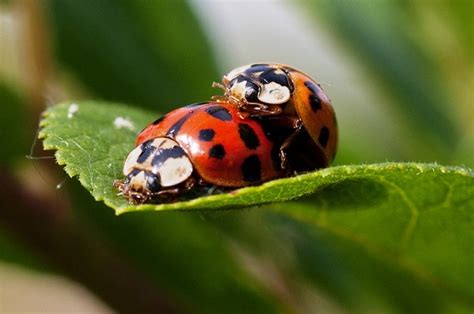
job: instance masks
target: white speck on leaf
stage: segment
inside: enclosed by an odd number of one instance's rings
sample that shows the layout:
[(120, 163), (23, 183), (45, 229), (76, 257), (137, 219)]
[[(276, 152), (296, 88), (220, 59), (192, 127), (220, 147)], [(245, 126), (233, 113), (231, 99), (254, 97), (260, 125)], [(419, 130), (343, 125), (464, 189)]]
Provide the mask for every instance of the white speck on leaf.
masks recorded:
[(113, 123), (115, 127), (119, 129), (122, 128), (126, 128), (132, 131), (135, 129), (133, 122), (125, 118), (121, 117), (117, 117), (114, 121)]
[(74, 116), (75, 112), (76, 114), (79, 109), (79, 106), (77, 104), (73, 103), (69, 106), (67, 116), (68, 119), (70, 119)]

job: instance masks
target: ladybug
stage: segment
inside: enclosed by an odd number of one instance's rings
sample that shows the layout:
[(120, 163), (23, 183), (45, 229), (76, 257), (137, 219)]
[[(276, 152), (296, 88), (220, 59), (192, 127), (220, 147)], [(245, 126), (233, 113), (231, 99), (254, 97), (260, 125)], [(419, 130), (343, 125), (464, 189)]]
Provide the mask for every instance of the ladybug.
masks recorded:
[(240, 117), (238, 109), (233, 103), (212, 101), (194, 104), (174, 110), (150, 124), (137, 137), (136, 146), (129, 154), (124, 164), (123, 170), (125, 181), (117, 181), (113, 184), (133, 203), (142, 203), (162, 197), (172, 197), (181, 194), (195, 186), (240, 187), (257, 184), (286, 175), (286, 171), (281, 170), (278, 151), (279, 143), (275, 144), (265, 127), (258, 119)]
[[(289, 146), (295, 147), (295, 140), (305, 147), (309, 145), (316, 150), (320, 157), (309, 164), (307, 168), (320, 168), (328, 166), (335, 156), (338, 137), (337, 123), (334, 110), (328, 97), (319, 84), (303, 72), (287, 65), (268, 63), (259, 63), (239, 67), (224, 75), (221, 83), (214, 83), (213, 86), (223, 88), (225, 97), (215, 97), (215, 99), (227, 99), (236, 105), (243, 115), (266, 117), (277, 127), (287, 126), (294, 130), (283, 143), (280, 150), (283, 168), (288, 166), (287, 155)], [(297, 147), (293, 149), (302, 149)]]

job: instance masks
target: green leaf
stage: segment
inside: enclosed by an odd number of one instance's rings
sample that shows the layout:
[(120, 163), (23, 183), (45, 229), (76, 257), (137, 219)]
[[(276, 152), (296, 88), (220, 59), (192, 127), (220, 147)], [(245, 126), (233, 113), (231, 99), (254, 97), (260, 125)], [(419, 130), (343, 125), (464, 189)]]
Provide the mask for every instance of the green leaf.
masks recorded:
[[(409, 182), (421, 175), (426, 180), (425, 187), (435, 178), (451, 175), (467, 181), (472, 180), (472, 171), (460, 168), (452, 168), (435, 165), (409, 164), (395, 164), (391, 163), (372, 165), (334, 167), (290, 178), (271, 181), (260, 186), (243, 188), (231, 193), (207, 196), (192, 200), (167, 204), (148, 204), (137, 206), (130, 206), (124, 198), (117, 195), (117, 191), (112, 185), (114, 180), (123, 178), (121, 171), (124, 159), (133, 148), (135, 136), (149, 121), (153, 121), (157, 115), (115, 104), (108, 104), (93, 102), (82, 102), (77, 104), (66, 103), (50, 108), (44, 115), (40, 137), (44, 139), (44, 149), (55, 149), (58, 163), (65, 166), (65, 170), (71, 177), (77, 175), (84, 187), (90, 191), (96, 200), (102, 200), (109, 206), (115, 209), (118, 214), (130, 211), (188, 209), (218, 209), (250, 206), (293, 199), (315, 192), (327, 185), (362, 177), (395, 175)], [(359, 190), (359, 193), (375, 193), (372, 189), (367, 191)], [(72, 107), (76, 107), (77, 112), (70, 113)], [(341, 191), (354, 190), (347, 187)], [(122, 120), (122, 124), (115, 123)], [(375, 194), (374, 198), (380, 195)]]
[[(50, 108), (45, 112), (40, 135), (44, 140), (45, 149), (56, 149), (56, 158), (70, 176), (78, 176), (81, 183), (92, 195), (120, 213), (136, 211), (136, 215), (128, 215), (116, 221), (105, 219), (107, 228), (114, 231), (118, 242), (136, 255), (141, 252), (139, 261), (152, 271), (154, 261), (163, 260), (164, 255), (151, 247), (161, 247), (161, 237), (171, 238), (180, 237), (199, 220), (195, 216), (160, 215), (155, 215), (152, 211), (238, 208), (273, 203), (259, 210), (245, 213), (269, 229), (277, 241), (292, 241), (298, 270), (304, 278), (348, 308), (357, 307), (363, 310), (370, 306), (382, 309), (392, 308), (396, 312), (410, 312), (428, 309), (434, 312), (463, 309), (474, 303), (474, 292), (470, 284), (474, 279), (471, 270), (474, 259), (471, 247), (473, 242), (474, 172), (470, 169), (458, 167), (447, 167), (434, 164), (390, 163), (334, 167), (290, 178), (272, 181), (260, 186), (240, 189), (233, 193), (214, 195), (172, 204), (130, 206), (111, 185), (113, 181), (122, 177), (121, 170), (124, 158), (133, 147), (135, 135), (148, 123), (156, 119), (157, 115), (122, 105), (89, 101), (75, 103), (77, 111), (71, 111), (71, 103), (64, 103)], [(177, 242), (187, 246), (196, 234), (208, 234), (206, 244), (214, 233), (212, 223), (232, 238), (240, 238), (239, 230), (249, 230), (247, 223), (239, 225), (228, 224), (235, 221), (239, 212), (232, 211), (220, 221), (209, 216), (196, 230)], [(142, 234), (139, 243), (151, 243), (148, 249), (136, 250), (137, 234)], [(276, 263), (283, 263), (267, 249), (268, 245), (261, 248), (262, 254), (269, 254)], [(163, 276), (158, 268), (153, 274), (159, 279)], [(114, 124), (117, 118), (130, 123)], [(148, 252), (157, 252), (151, 261)], [(287, 203), (275, 203), (291, 199), (298, 199)], [(257, 237), (248, 246), (262, 240)], [(91, 214), (101, 216), (99, 212), (91, 210)], [(168, 267), (176, 263), (171, 257)], [(189, 217), (189, 223), (180, 224)], [(136, 235), (129, 238), (130, 232)]]
[[(420, 29), (413, 20), (414, 14), (404, 7), (405, 2), (385, 1), (306, 1), (302, 2), (310, 11), (315, 19), (325, 21), (332, 34), (346, 44), (346, 50), (352, 50), (352, 55), (362, 61), (362, 66), (372, 74), (374, 84), (391, 96), (394, 101), (392, 110), (399, 113), (406, 135), (402, 140), (411, 144), (411, 157), (426, 160), (435, 159), (450, 163), (453, 156), (452, 152), (456, 147), (460, 138), (460, 126), (455, 123), (453, 108), (457, 108), (458, 104), (446, 86), (446, 76), (439, 72), (438, 65), (433, 63), (433, 56), (426, 55), (418, 38), (426, 38), (427, 34), (420, 33)], [(422, 2), (431, 8), (426, 11), (431, 13), (432, 3)], [(445, 36), (438, 31), (436, 38)], [(446, 63), (445, 55), (442, 62)]]
[[(315, 193), (288, 206), (275, 204), (271, 207), (293, 223), (284, 218), (284, 223), (304, 234), (295, 241), (302, 268), (307, 276), (318, 283), (325, 282), (335, 294), (356, 297), (363, 288), (359, 285), (351, 287), (356, 281), (388, 295), (382, 296), (404, 307), (404, 312), (413, 312), (414, 307), (424, 311), (433, 306), (450, 306), (450, 302), (467, 305), (474, 304), (473, 274), (474, 254), (472, 248), (474, 241), (474, 179), (472, 170), (457, 170), (436, 166), (402, 167), (398, 165), (391, 165), (380, 171), (365, 171), (364, 175), (350, 176), (319, 188)], [(332, 252), (323, 259), (330, 260), (336, 274), (330, 274), (327, 266), (316, 267), (321, 263), (319, 253), (315, 256), (312, 252), (324, 251), (329, 246)], [(341, 279), (345, 271), (352, 279)], [(344, 285), (338, 285), (335, 280), (343, 281)], [(437, 294), (436, 301), (431, 300)]]
[[(383, 213), (387, 208), (378, 209), (377, 205), (354, 209), (334, 208), (334, 214), (326, 209), (318, 210), (318, 205), (272, 208), (281, 212), (279, 216), (272, 212), (266, 223), (276, 229), (275, 238), (292, 242), (297, 267), (305, 278), (320, 290), (331, 296), (341, 305), (357, 313), (377, 312), (392, 313), (467, 313), (474, 305), (472, 266), (474, 262), (472, 250), (472, 216), (461, 214), (467, 210), (472, 210), (472, 204), (465, 203), (460, 210), (454, 209), (450, 211), (452, 216), (461, 213), (460, 217), (446, 221), (441, 219), (439, 214), (427, 215), (421, 218), (415, 232), (410, 240), (405, 242), (402, 237), (393, 233), (394, 229), (402, 230), (406, 228), (407, 212), (400, 208), (398, 217), (390, 213)], [(338, 224), (342, 216), (347, 216), (346, 221)], [(373, 222), (368, 218), (362, 217), (359, 223), (359, 216), (372, 216)], [(428, 208), (436, 213), (438, 208)], [(350, 200), (354, 197), (349, 196), (343, 200)]]

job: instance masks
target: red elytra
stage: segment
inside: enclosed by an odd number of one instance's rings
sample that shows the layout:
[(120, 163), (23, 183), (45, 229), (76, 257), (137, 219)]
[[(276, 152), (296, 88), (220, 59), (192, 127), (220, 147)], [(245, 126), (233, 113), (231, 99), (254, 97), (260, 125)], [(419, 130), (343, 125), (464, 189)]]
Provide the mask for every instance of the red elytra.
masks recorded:
[(174, 110), (147, 126), (138, 136), (136, 140), (136, 146), (148, 140), (159, 137), (167, 137), (173, 139), (182, 147), (193, 164), (195, 171), (204, 181), (215, 185), (229, 187), (238, 187), (256, 184), (276, 178), (284, 176), (284, 172), (279, 167), (279, 156), (274, 144), (265, 134), (263, 127), (260, 122), (251, 118), (244, 118), (240, 117), (238, 110), (233, 104), (221, 101), (213, 101), (190, 105)]

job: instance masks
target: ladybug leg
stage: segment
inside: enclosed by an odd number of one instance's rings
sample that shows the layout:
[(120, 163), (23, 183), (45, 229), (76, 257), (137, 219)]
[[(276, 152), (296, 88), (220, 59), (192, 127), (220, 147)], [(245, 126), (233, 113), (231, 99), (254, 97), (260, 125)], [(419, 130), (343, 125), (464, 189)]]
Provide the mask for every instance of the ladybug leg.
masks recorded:
[(224, 85), (220, 83), (216, 82), (213, 82), (211, 86), (214, 88), (218, 88), (223, 90), (226, 91), (226, 89)]
[(197, 183), (196, 178), (191, 177), (177, 187), (163, 189), (157, 192), (143, 191), (134, 191), (127, 186), (123, 181), (119, 180), (115, 180), (113, 184), (120, 191), (119, 195), (123, 195), (128, 199), (131, 204), (137, 205), (141, 204), (158, 199), (170, 201), (176, 200), (178, 196), (188, 191), (194, 187)]
[(287, 169), (289, 168), (288, 161), (286, 153), (287, 148), (289, 147), (294, 139), (302, 129), (303, 125), (302, 120), (299, 118), (295, 118), (293, 122), (293, 126), (294, 130), (293, 131), (285, 140), (280, 147), (279, 155), (280, 155), (281, 164), (281, 168), (283, 169)]
[(218, 88), (224, 91), (224, 95), (216, 95), (211, 97), (211, 100), (215, 101), (230, 102), (232, 103), (240, 108), (241, 105), (244, 100), (239, 99), (234, 96), (232, 96), (225, 86), (222, 84), (217, 82), (213, 82), (212, 85), (213, 88)]
[(225, 96), (217, 95), (213, 95), (215, 96), (211, 96), (211, 100), (219, 102), (222, 101), (226, 101), (227, 99), (227, 97)]
[(252, 115), (246, 110), (242, 110), (239, 106), (239, 111), (237, 112), (238, 116), (242, 119), (246, 119), (250, 116)]
[(146, 201), (147, 198), (143, 193), (139, 192), (133, 191), (121, 180), (116, 180), (113, 182), (113, 186), (119, 190), (119, 191), (118, 195), (122, 195), (128, 199), (130, 203), (135, 204), (140, 204)]
[(196, 184), (196, 179), (192, 177), (191, 177), (184, 181), (183, 183), (176, 187), (165, 189), (159, 190), (161, 191), (152, 194), (152, 197), (158, 196), (159, 197), (166, 197), (175, 198), (180, 195), (188, 191), (193, 188)]
[(232, 103), (237, 106), (239, 110), (239, 114), (241, 118), (246, 118), (249, 116), (266, 116), (277, 115), (282, 113), (282, 108), (277, 105), (266, 105), (262, 103), (253, 102), (249, 102), (245, 99), (239, 99), (231, 95), (228, 89), (222, 84), (217, 82), (213, 82), (212, 87), (221, 89), (225, 92), (223, 96), (212, 96), (211, 99), (215, 101), (227, 101)]
[(198, 178), (200, 179), (197, 179), (197, 181), (196, 185), (201, 186), (206, 186), (210, 185), (202, 178)]
[(267, 105), (260, 103), (253, 102), (241, 101), (241, 103), (238, 107), (240, 111), (243, 111), (247, 113), (251, 116), (271, 116), (278, 115), (282, 113), (282, 108), (278, 105)]
[(274, 133), (271, 131), (269, 135), (275, 143), (279, 143), (280, 146), (278, 154), (280, 159), (280, 168), (290, 171), (288, 163), (287, 151), (289, 147), (303, 128), (303, 124), (301, 119), (297, 116), (281, 115), (277, 115), (273, 116), (267, 116), (258, 120), (268, 126), (270, 130), (280, 130)]
[(194, 177), (190, 177), (184, 182), (184, 186), (181, 189), (182, 192), (188, 191), (194, 187), (197, 183), (196, 179)]
[(150, 200), (152, 194), (149, 192), (143, 192), (131, 191), (127, 191), (129, 192), (125, 195), (129, 198), (130, 202), (136, 205), (138, 204), (142, 204)]
[(214, 193), (219, 187), (216, 185), (211, 185), (202, 178), (198, 178), (197, 181), (196, 185), (202, 187), (206, 187), (207, 189), (206, 193), (210, 195)]
[(171, 188), (167, 189), (161, 190), (160, 191), (153, 194), (153, 196), (166, 197), (166, 198), (169, 197), (173, 198), (177, 196), (178, 196), (181, 191), (181, 189), (179, 188)]
[(124, 196), (128, 199), (130, 203), (135, 205), (142, 204), (146, 202), (152, 197), (152, 193), (148, 191), (134, 191), (127, 185), (121, 180), (115, 180), (113, 184), (113, 186), (117, 188), (120, 191), (119, 194)]
[(242, 101), (231, 95), (227, 95), (217, 95), (211, 96), (211, 100), (219, 102), (229, 102), (233, 104), (239, 108), (242, 104)]
[(125, 185), (123, 181), (121, 180), (114, 180), (113, 185), (116, 188), (120, 191), (118, 194), (119, 195), (123, 195), (124, 189), (125, 189)]

